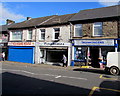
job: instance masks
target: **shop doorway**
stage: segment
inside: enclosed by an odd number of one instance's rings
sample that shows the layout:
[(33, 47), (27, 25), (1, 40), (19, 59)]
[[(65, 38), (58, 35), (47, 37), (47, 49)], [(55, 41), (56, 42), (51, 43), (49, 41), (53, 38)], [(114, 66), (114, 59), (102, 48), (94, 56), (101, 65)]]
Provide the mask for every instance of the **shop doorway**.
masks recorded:
[(46, 61), (49, 62), (56, 62), (57, 63), (58, 61), (60, 64), (63, 57), (63, 54), (65, 54), (67, 58), (68, 51), (67, 53), (67, 50), (59, 50), (55, 49), (57, 50), (52, 49), (48, 49), (50, 50), (47, 50), (46, 55)]
[(99, 48), (97, 47), (91, 47), (90, 50), (91, 63), (91, 66), (97, 68), (101, 67), (99, 65), (98, 57), (99, 59)]

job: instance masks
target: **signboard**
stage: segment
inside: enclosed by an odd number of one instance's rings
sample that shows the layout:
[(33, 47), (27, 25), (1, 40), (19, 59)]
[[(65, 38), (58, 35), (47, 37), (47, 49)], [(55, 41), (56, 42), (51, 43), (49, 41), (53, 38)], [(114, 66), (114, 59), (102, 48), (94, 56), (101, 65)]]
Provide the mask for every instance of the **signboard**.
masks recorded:
[(8, 46), (35, 46), (35, 42), (8, 42)]
[(62, 46), (70, 46), (70, 43), (58, 42), (38, 42), (36, 43), (40, 46), (45, 46), (49, 47), (50, 45), (50, 47), (55, 46), (59, 46), (57, 47)]
[(76, 45), (83, 46), (114, 46), (114, 39), (104, 40), (100, 40), (96, 39), (98, 40), (74, 40), (74, 45), (75, 45), (78, 46)]

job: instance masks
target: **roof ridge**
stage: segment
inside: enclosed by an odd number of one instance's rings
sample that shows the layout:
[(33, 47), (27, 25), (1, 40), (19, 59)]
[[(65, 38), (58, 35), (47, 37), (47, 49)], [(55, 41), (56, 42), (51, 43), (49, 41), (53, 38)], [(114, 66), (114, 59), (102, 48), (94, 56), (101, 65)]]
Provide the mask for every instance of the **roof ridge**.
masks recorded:
[(100, 9), (107, 8), (120, 6), (120, 5), (114, 5), (114, 6), (102, 7), (98, 8), (94, 8), (90, 9), (81, 10), (78, 12), (85, 11), (93, 10)]

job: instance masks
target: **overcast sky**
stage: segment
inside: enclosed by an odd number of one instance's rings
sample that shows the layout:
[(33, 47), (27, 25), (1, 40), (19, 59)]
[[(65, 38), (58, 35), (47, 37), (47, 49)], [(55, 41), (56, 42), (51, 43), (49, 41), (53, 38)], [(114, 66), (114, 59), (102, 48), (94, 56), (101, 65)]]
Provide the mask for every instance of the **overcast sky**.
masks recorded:
[[(4, 1), (0, 3), (0, 25), (5, 24), (6, 19), (10, 19), (15, 21), (16, 22), (20, 22), (27, 19), (26, 18), (26, 17), (30, 17), (34, 18), (46, 16), (55, 15), (59, 15), (75, 13), (79, 12), (81, 10), (97, 8), (109, 6), (117, 5), (119, 0), (91, 0), (87, 2), (82, 2), (85, 0), (66, 0), (68, 2), (60, 2), (61, 1), (66, 1), (64, 0), (60, 0), (59, 2), (58, 2), (50, 2), (55, 0), (45, 0), (43, 1), (47, 1), (45, 2), (42, 1), (44, 0), (39, 0), (39, 3), (38, 0), (26, 0), (26, 1), (30, 1), (28, 2), (24, 2), (25, 0), (24, 1), (22, 0), (18, 0), (16, 1), (18, 2), (13, 2), (17, 0), (10, 0), (12, 1), (10, 2), (4, 2), (9, 0), (1, 0)], [(31, 1), (35, 1), (33, 2), (29, 2)], [(70, 2), (73, 1), (75, 2)], [(81, 2), (76, 2), (79, 1)], [(2, 19), (1, 17), (2, 15)]]

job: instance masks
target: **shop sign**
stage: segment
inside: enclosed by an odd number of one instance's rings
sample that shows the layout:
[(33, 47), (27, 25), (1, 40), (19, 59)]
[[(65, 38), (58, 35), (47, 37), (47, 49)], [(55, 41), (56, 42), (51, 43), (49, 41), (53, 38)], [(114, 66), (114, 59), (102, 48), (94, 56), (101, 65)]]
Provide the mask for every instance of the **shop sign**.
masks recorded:
[(35, 42), (8, 42), (8, 46), (35, 46)]
[(113, 40), (108, 39), (110, 40), (74, 40), (74, 45), (88, 46), (114, 46), (114, 40), (112, 39)]
[(36, 43), (40, 45), (38, 46), (70, 46), (70, 43), (57, 42), (40, 42)]

